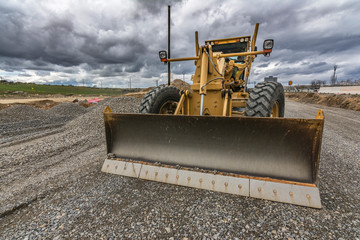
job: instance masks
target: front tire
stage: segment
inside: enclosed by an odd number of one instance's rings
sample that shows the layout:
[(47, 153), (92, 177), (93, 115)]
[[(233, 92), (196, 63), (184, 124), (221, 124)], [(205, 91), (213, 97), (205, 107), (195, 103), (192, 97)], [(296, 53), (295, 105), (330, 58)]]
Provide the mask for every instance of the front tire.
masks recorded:
[(284, 91), (283, 87), (280, 83), (276, 82), (263, 82), (258, 84), (257, 84), (250, 94), (245, 111), (245, 116), (260, 117), (284, 117), (285, 105), (284, 95)]
[(140, 106), (139, 111), (140, 113), (163, 114), (174, 114), (177, 104), (180, 99), (180, 90), (173, 86), (161, 85), (148, 92), (142, 100)]

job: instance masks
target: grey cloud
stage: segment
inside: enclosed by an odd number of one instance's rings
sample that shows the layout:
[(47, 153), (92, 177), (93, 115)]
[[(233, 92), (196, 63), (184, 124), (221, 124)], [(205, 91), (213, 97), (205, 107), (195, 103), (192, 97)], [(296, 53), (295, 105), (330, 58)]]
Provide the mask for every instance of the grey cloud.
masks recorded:
[(24, 73), (20, 73), (19, 76), (22, 77), (31, 77), (32, 75)]
[(266, 63), (256, 66), (259, 68), (263, 68), (268, 67), (270, 63)]
[(136, 1), (137, 5), (136, 7), (139, 12), (144, 11), (150, 14), (156, 15), (157, 14), (162, 11), (164, 11), (164, 7), (171, 5), (174, 7), (176, 7), (178, 3), (181, 3), (181, 0), (162, 0), (154, 1), (142, 0), (138, 0)]
[[(257, 44), (261, 50), (263, 40), (267, 38), (275, 38), (275, 46), (271, 58), (257, 57), (253, 65), (253, 75), (261, 79), (265, 74), (291, 77), (298, 75), (305, 82), (310, 82), (314, 76), (322, 77), (335, 63), (343, 61), (355, 49), (359, 50), (360, 35), (353, 29), (358, 29), (360, 3), (351, 0), (340, 2), (334, 1), (318, 3), (309, 0), (303, 1), (301, 6), (296, 2), (270, 2), (256, 1), (252, 4), (236, 1), (172, 1), (168, 0), (156, 1), (136, 0), (138, 1), (108, 1), (106, 5), (96, 8), (91, 1), (86, 5), (75, 2), (60, 1), (61, 8), (54, 10), (50, 2), (31, 1), (20, 3), (4, 1), (0, 3), (0, 70), (10, 72), (19, 72), (26, 75), (28, 70), (48, 81), (57, 81), (56, 75), (79, 82), (85, 73), (88, 80), (94, 82), (101, 78), (108, 84), (126, 84), (120, 79), (132, 76), (134, 83), (146, 86), (168, 70), (158, 59), (158, 50), (167, 49), (167, 5), (172, 4), (172, 57), (195, 56), (194, 31), (199, 30), (201, 45), (203, 40), (252, 34), (256, 21), (261, 23)], [(195, 68), (193, 62), (172, 63), (172, 73), (177, 74), (192, 74)], [(358, 68), (356, 62), (345, 64), (338, 77), (360, 78)]]
[(48, 71), (37, 71), (35, 72), (37, 76), (49, 76), (50, 74), (50, 72)]
[(307, 66), (303, 66), (296, 68), (282, 68), (281, 70), (281, 74), (290, 75), (300, 74), (303, 75), (309, 75), (315, 73), (313, 72), (319, 73), (328, 72), (333, 67), (329, 64), (325, 64), (327, 63), (323, 64), (312, 64)]

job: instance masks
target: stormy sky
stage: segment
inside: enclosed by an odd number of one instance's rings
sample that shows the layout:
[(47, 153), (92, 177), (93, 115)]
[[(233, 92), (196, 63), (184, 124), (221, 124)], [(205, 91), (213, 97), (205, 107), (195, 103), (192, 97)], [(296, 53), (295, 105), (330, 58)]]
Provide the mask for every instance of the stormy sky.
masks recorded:
[[(314, 80), (329, 81), (335, 64), (338, 65), (338, 80), (355, 80), (360, 78), (360, 1), (329, 1), (286, 1), (282, 0), (262, 1), (257, 0), (249, 1), (232, 0), (220, 1), (211, 0), (201, 1), (110, 0), (106, 1), (68, 0), (54, 1), (32, 0), (22, 1), (0, 0), (0, 77), (13, 81), (59, 84), (66, 84), (111, 87), (128, 87), (130, 78), (132, 87), (143, 87), (154, 86), (156, 79), (165, 84), (167, 80), (167, 67), (159, 61), (158, 50), (167, 50), (167, 5), (172, 5), (171, 57), (189, 57), (195, 55), (194, 32), (199, 31), (200, 44), (209, 39), (252, 35), (256, 21), (260, 23), (257, 45), (261, 50), (263, 39), (274, 38), (275, 44), (271, 57), (258, 56), (253, 64), (250, 80), (259, 82), (269, 75), (277, 76), (280, 82), (285, 83), (291, 80), (296, 84), (307, 84)], [(190, 77), (194, 70), (194, 62), (172, 63), (173, 78), (180, 78), (190, 82)]]

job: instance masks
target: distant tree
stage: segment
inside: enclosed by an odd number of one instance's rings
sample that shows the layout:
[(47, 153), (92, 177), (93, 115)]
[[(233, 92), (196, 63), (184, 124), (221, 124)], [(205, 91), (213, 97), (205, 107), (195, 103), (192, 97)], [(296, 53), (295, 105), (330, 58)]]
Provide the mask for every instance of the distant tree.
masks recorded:
[(311, 82), (311, 86), (314, 87), (315, 87), (316, 83), (315, 80), (312, 80)]
[(313, 80), (312, 82), (311, 80), (311, 87), (314, 88), (319, 88), (320, 86), (324, 86), (326, 83), (326, 81), (317, 80)]

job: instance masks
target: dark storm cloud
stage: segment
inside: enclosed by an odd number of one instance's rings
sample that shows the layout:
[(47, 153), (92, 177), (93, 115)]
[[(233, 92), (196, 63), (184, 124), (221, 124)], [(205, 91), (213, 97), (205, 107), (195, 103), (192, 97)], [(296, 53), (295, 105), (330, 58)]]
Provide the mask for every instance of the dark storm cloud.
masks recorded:
[(277, 49), (290, 49), (294, 51), (307, 51), (316, 52), (320, 54), (332, 53), (336, 54), (336, 53), (345, 51), (359, 46), (360, 40), (360, 34), (349, 36), (339, 36), (337, 35), (325, 37), (319, 36), (316, 37), (312, 36), (300, 36), (294, 41), (289, 41), (289, 39), (282, 40), (276, 41)]
[[(0, 16), (0, 30), (2, 34), (0, 36), (0, 56), (5, 57), (17, 58), (35, 61), (41, 61), (66, 67), (71, 66), (76, 66), (82, 63), (88, 63), (93, 65), (100, 64), (126, 63), (130, 61), (135, 61), (136, 57), (147, 50), (144, 39), (137, 39), (136, 30), (131, 34), (123, 35), (115, 30), (126, 30), (126, 24), (122, 25), (121, 29), (106, 29), (110, 26), (96, 26), (95, 32), (85, 33), (75, 26), (74, 20), (76, 16), (70, 13), (65, 13), (59, 16), (55, 14), (50, 16), (45, 16), (42, 22), (31, 22), (30, 16), (21, 9), (12, 8), (0, 6), (2, 14)], [(131, 19), (117, 19), (120, 24), (120, 20), (131, 21)]]
[(308, 63), (306, 64), (301, 64), (301, 65), (297, 67), (293, 67), (289, 68), (290, 67), (281, 68), (281, 74), (285, 75), (294, 74), (309, 75), (315, 73), (313, 72), (320, 73), (330, 71), (328, 70), (332, 68), (332, 65), (325, 63), (321, 62), (323, 63), (316, 63), (312, 64)]
[[(181, 3), (181, 0), (160, 0), (156, 1), (142, 0), (137, 0), (136, 3), (136, 10), (140, 12), (143, 11), (145, 11), (153, 15), (157, 15), (158, 14), (162, 11), (164, 10), (164, 6), (172, 5), (173, 6), (179, 3)], [(138, 15), (142, 15), (144, 14), (140, 14)]]
[[(126, 81), (119, 81), (119, 79), (132, 77), (134, 84), (146, 86), (167, 71), (167, 67), (159, 62), (158, 51), (167, 48), (167, 5), (172, 4), (172, 57), (186, 57), (195, 55), (194, 31), (199, 31), (200, 45), (206, 39), (251, 35), (256, 21), (261, 23), (257, 44), (261, 50), (263, 40), (267, 38), (275, 38), (275, 46), (271, 58), (258, 56), (253, 65), (253, 75), (260, 79), (268, 75), (277, 75), (290, 78), (298, 77), (299, 81), (310, 82), (314, 76), (324, 77), (334, 64), (342, 65), (340, 73), (345, 77), (359, 78), (359, 59), (350, 56), (360, 49), (360, 36), (358, 32), (360, 19), (358, 13), (360, 9), (360, 1), (304, 1), (300, 4), (294, 1), (256, 1), (252, 4), (235, 0), (219, 1), (149, 1), (145, 0), (131, 1), (83, 2), (65, 0), (60, 2), (38, 1), (0, 1), (0, 71), (19, 73), (19, 77), (32, 76), (42, 77), (42, 81), (63, 81), (70, 79), (81, 82), (84, 77), (91, 82), (107, 81), (126, 85)], [(194, 62), (172, 63), (172, 72), (179, 75), (194, 73)]]

